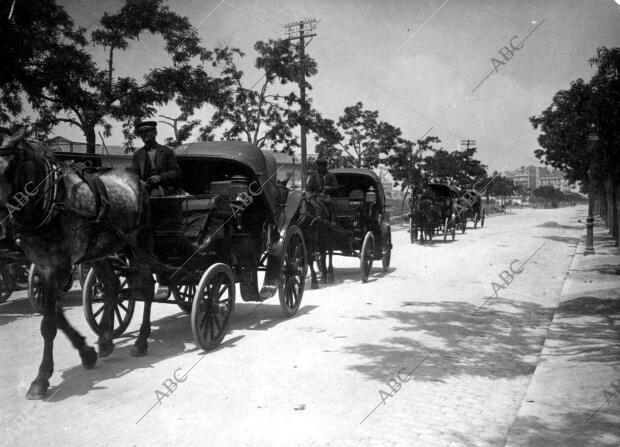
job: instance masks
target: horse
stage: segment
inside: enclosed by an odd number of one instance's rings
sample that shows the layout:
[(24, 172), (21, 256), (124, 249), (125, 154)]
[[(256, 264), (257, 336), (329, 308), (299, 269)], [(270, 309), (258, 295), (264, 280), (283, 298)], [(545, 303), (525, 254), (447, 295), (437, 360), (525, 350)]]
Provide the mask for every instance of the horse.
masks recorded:
[(439, 219), (439, 210), (432, 199), (432, 197), (428, 195), (419, 195), (417, 199), (413, 202), (411, 216), (415, 223), (416, 228), (412, 231), (420, 231), (420, 242), (431, 241), (435, 230), (436, 223)]
[[(58, 329), (65, 333), (80, 356), (83, 367), (89, 369), (94, 367), (98, 358), (111, 354), (114, 348), (112, 335), (113, 315), (113, 300), (120, 285), (107, 258), (124, 249), (134, 273), (128, 273), (130, 285), (145, 301), (143, 320), (131, 356), (141, 356), (147, 354), (147, 340), (150, 334), (150, 308), (153, 297), (153, 280), (148, 262), (152, 244), (152, 235), (148, 227), (148, 195), (143, 184), (134, 173), (115, 168), (96, 174), (80, 171), (77, 166), (55, 161), (44, 143), (27, 141), (23, 129), (12, 135), (5, 135), (0, 146), (0, 207), (6, 207), (10, 215), (9, 224), (14, 232), (17, 242), (30, 260), (36, 264), (41, 274), (42, 298), (42, 319), (40, 329), (43, 340), (43, 357), (37, 374), (26, 394), (26, 399), (44, 399), (49, 387), (49, 380), (53, 373), (53, 344)], [(105, 299), (101, 325), (103, 330), (98, 340), (99, 353), (86, 343), (86, 339), (72, 327), (64, 315), (60, 301), (63, 292), (72, 286), (71, 265), (81, 262), (90, 262), (110, 293)]]
[[(322, 224), (325, 222), (332, 222), (336, 211), (325, 205), (319, 198), (308, 193), (305, 193), (300, 205), (299, 217), (297, 223), (302, 232), (307, 249), (307, 263), (310, 269), (311, 275), (311, 289), (318, 289), (318, 283), (317, 276), (314, 266), (315, 261), (321, 273), (322, 283), (334, 282), (332, 260), (333, 254), (333, 250), (329, 248), (329, 230)], [(329, 253), (329, 264), (328, 266), (326, 260)]]

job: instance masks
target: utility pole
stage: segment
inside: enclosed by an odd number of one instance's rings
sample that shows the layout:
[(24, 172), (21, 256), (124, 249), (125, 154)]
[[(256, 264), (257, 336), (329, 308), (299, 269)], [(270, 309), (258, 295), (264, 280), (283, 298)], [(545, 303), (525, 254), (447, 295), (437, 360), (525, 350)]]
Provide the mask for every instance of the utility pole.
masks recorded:
[(305, 70), (305, 38), (317, 36), (314, 33), (318, 19), (305, 19), (297, 22), (293, 22), (285, 25), (287, 32), (289, 41), (299, 40), (300, 70), (300, 106), (302, 119), (301, 130), (301, 188), (305, 189), (307, 164), (306, 127), (304, 120), (308, 115), (308, 105), (306, 101)]
[(466, 149), (469, 149), (471, 145), (471, 147), (476, 147), (476, 140), (472, 140), (466, 139), (468, 140), (460, 140), (460, 145), (466, 145)]

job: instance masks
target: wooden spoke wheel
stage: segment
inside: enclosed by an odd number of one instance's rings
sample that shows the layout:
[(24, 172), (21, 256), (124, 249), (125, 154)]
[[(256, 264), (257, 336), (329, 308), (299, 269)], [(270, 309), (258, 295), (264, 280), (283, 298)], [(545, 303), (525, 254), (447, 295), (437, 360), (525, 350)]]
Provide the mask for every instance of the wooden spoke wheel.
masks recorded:
[(206, 351), (216, 348), (221, 342), (229, 325), (235, 302), (235, 283), (233, 273), (228, 265), (221, 263), (216, 263), (207, 269), (200, 281), (192, 303), (191, 318), (191, 327), (193, 336), (197, 345)]
[(0, 303), (7, 301), (11, 295), (14, 289), (15, 285), (15, 278), (11, 270), (10, 265), (0, 269)]
[(293, 225), (287, 230), (282, 249), (282, 256), (278, 286), (278, 294), (282, 313), (287, 317), (294, 315), (298, 310), (302, 299), (307, 271), (307, 267), (306, 248), (302, 233), (299, 227)]
[(481, 228), (485, 227), (484, 226), (485, 216), (485, 209), (483, 208), (482, 210), (480, 224)]
[(77, 275), (80, 286), (83, 290), (86, 278), (91, 268), (91, 267), (90, 263), (82, 263), (77, 266)]
[(43, 288), (41, 282), (41, 275), (38, 269), (34, 263), (32, 263), (29, 268), (28, 281), (28, 298), (34, 313), (43, 313)]
[(372, 266), (374, 255), (375, 249), (375, 245), (374, 236), (372, 232), (368, 231), (365, 236), (360, 254), (360, 266), (362, 282), (367, 282)]
[(391, 227), (388, 230), (387, 236), (383, 242), (382, 247), (382, 267), (384, 272), (387, 272), (389, 268), (391, 259), (391, 250), (392, 246), (391, 241)]
[(197, 284), (193, 283), (188, 284), (171, 284), (170, 289), (175, 301), (181, 310), (188, 314), (191, 313), (193, 299), (196, 293), (197, 288)]
[(102, 335), (104, 331), (102, 325), (103, 315), (106, 299), (112, 303), (113, 309), (111, 313), (112, 323), (112, 337), (119, 337), (127, 328), (133, 316), (135, 305), (135, 301), (130, 299), (128, 278), (123, 275), (123, 269), (128, 266), (125, 258), (108, 258), (114, 275), (113, 279), (118, 281), (118, 294), (115, 296), (106, 297), (107, 293), (106, 288), (104, 284), (97, 275), (94, 268), (90, 268), (85, 280), (82, 293), (83, 309), (87, 321), (92, 330), (98, 335)]

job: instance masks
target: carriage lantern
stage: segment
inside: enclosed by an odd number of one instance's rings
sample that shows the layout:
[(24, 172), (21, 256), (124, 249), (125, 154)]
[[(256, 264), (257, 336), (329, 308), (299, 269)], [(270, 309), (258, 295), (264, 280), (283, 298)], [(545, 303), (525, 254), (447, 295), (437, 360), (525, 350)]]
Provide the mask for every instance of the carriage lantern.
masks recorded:
[(231, 192), (230, 196), (235, 198), (235, 200), (242, 200), (242, 194), (248, 194), (248, 183), (247, 179), (243, 176), (239, 175), (235, 175), (231, 177)]
[(373, 186), (371, 186), (367, 192), (366, 195), (366, 202), (370, 203), (371, 204), (376, 204), (377, 199), (376, 194), (376, 192)]

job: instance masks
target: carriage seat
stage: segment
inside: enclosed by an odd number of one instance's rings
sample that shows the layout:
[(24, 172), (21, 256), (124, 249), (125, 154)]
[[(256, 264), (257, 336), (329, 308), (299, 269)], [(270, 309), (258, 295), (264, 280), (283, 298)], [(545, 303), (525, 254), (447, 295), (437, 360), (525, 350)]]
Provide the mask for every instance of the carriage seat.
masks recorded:
[(351, 191), (347, 197), (331, 198), (335, 205), (336, 214), (336, 218), (338, 225), (347, 228), (353, 227), (353, 221), (361, 208), (363, 212), (363, 206), (365, 202), (364, 192), (356, 189)]

